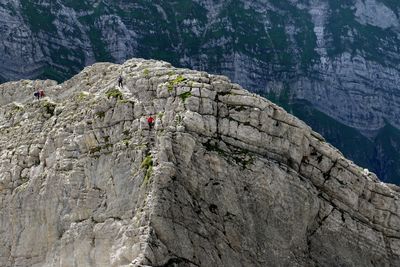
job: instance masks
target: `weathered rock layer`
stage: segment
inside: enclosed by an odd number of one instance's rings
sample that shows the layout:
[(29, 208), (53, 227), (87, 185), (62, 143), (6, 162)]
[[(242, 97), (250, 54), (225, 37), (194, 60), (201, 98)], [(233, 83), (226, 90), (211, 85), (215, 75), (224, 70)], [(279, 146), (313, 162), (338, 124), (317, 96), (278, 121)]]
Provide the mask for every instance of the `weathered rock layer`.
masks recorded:
[[(302, 122), (268, 101), (244, 90), (224, 77), (171, 67), (169, 63), (134, 59), (120, 65), (104, 63), (93, 65), (60, 86), (50, 81), (22, 81), (0, 85), (0, 134), (0, 266), (256, 266), (400, 266), (400, 191), (398, 187), (379, 182), (375, 175), (356, 166)], [(39, 88), (45, 88), (47, 98), (32, 101), (32, 93)], [(150, 129), (145, 119), (149, 116), (156, 118), (155, 128)], [(116, 80), (121, 73), (125, 79), (123, 88), (117, 89)]]

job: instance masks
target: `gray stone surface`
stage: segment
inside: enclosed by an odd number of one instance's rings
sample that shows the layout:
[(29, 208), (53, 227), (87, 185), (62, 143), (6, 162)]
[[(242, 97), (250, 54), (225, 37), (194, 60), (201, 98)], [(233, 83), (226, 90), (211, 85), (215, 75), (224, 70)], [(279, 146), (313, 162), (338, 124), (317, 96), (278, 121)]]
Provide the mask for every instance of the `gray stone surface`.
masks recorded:
[[(173, 67), (165, 62), (132, 59), (121, 65), (105, 63), (95, 64), (61, 85), (48, 81), (23, 81), (0, 85), (1, 100), (0, 107), (0, 267), (49, 266), (259, 266), (400, 266), (400, 188), (379, 182), (375, 175), (356, 166), (302, 122), (267, 100), (243, 90), (225, 77)], [(47, 97), (38, 101), (31, 96), (36, 85), (46, 89)], [(149, 129), (146, 119), (150, 114), (156, 118), (155, 128)], [(121, 72), (124, 78), (124, 87), (118, 90), (116, 81)]]

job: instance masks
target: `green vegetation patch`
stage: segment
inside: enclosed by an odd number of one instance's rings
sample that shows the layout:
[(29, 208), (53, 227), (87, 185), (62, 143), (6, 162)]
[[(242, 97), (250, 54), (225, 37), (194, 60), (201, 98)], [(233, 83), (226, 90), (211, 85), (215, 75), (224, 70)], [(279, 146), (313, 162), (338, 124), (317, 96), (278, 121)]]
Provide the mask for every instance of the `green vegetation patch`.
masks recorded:
[(77, 95), (77, 100), (79, 101), (83, 101), (87, 99), (89, 95), (89, 93), (87, 92), (81, 91), (83, 92), (79, 92)]
[[(112, 149), (114, 145), (110, 143), (107, 143), (102, 146), (98, 145), (100, 146), (93, 147), (89, 149), (89, 154), (94, 154), (103, 150), (104, 148), (104, 150), (108, 150)], [(112, 152), (110, 151), (106, 153), (103, 154), (108, 154)]]
[(93, 148), (89, 149), (89, 153), (92, 154), (97, 153), (95, 152), (100, 152), (101, 150), (101, 146), (97, 146), (95, 147), (91, 147)]
[(192, 96), (192, 93), (190, 92), (186, 92), (179, 95), (179, 96), (182, 100), (184, 103), (186, 100), (186, 99)]
[(149, 77), (150, 72), (147, 68), (143, 70), (143, 73), (146, 78), (150, 78)]
[(96, 112), (95, 116), (96, 114), (96, 117), (100, 118), (104, 118), (105, 116), (105, 112), (103, 111), (98, 111), (100, 112)]
[(122, 140), (123, 144), (127, 147), (129, 147), (130, 143), (130, 139), (126, 139), (128, 138)]
[(220, 149), (218, 145), (210, 141), (209, 141), (205, 143), (204, 142), (204, 147), (205, 147), (207, 151), (212, 151), (216, 152), (220, 155), (223, 156), (227, 156), (226, 152), (221, 149)]
[(56, 104), (49, 101), (43, 101), (42, 103), (42, 107), (44, 108), (46, 113), (51, 115), (52, 116), (54, 115), (54, 111), (56, 107)]
[(251, 152), (247, 150), (240, 149), (234, 152), (231, 156), (234, 161), (244, 169), (248, 168), (248, 167), (254, 163), (254, 158), (251, 153)]
[(168, 82), (168, 83), (167, 87), (169, 92), (172, 92), (174, 88), (174, 87), (183, 82), (187, 79), (182, 76), (183, 75), (179, 75), (173, 80)]
[(144, 184), (148, 184), (148, 183), (150, 180), (151, 176), (153, 172), (153, 159), (152, 155), (147, 155), (142, 162), (141, 167), (141, 168), (145, 170), (145, 176), (143, 182)]
[(12, 107), (12, 111), (13, 113), (17, 113), (23, 111), (24, 109), (24, 107), (20, 104), (18, 104), (14, 102)]
[(175, 75), (175, 71), (172, 71), (172, 70), (167, 73), (168, 76), (172, 76)]
[(106, 92), (107, 99), (108, 98), (115, 98), (121, 100), (123, 100), (123, 95), (121, 91), (119, 89), (115, 88), (113, 89), (111, 89)]

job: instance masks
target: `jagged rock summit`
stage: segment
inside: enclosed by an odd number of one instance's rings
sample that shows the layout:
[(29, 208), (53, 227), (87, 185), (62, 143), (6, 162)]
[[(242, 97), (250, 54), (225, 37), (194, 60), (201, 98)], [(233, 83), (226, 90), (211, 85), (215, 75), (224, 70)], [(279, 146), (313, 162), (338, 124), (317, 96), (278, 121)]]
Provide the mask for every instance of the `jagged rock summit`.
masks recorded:
[[(356, 166), (302, 122), (267, 100), (246, 91), (224, 77), (183, 69), (176, 69), (166, 62), (132, 59), (121, 65), (105, 63), (95, 64), (61, 85), (51, 81), (20, 81), (0, 85), (0, 266), (63, 266), (283, 266), (400, 266), (400, 191), (398, 187), (380, 182), (375, 175)], [(43, 88), (48, 96), (40, 100), (33, 100), (33, 91)], [(149, 115), (156, 119), (154, 128), (150, 130), (146, 120)], [(124, 76), (124, 88), (117, 88), (118, 75)]]

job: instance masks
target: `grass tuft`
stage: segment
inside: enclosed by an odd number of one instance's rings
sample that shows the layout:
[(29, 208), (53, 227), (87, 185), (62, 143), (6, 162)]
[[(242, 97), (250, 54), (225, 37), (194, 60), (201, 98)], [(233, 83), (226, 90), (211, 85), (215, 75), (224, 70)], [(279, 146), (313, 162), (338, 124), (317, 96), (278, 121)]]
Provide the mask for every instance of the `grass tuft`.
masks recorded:
[(186, 92), (179, 95), (179, 97), (183, 100), (181, 101), (185, 102), (185, 100), (191, 96), (192, 96), (192, 93), (190, 92)]
[(106, 93), (107, 98), (115, 98), (121, 100), (123, 100), (123, 95), (121, 91), (116, 88), (110, 90), (109, 89)]
[(148, 184), (148, 183), (150, 180), (151, 176), (153, 172), (153, 159), (152, 155), (147, 155), (142, 162), (141, 167), (141, 168), (146, 170), (145, 176), (143, 182), (144, 184)]

